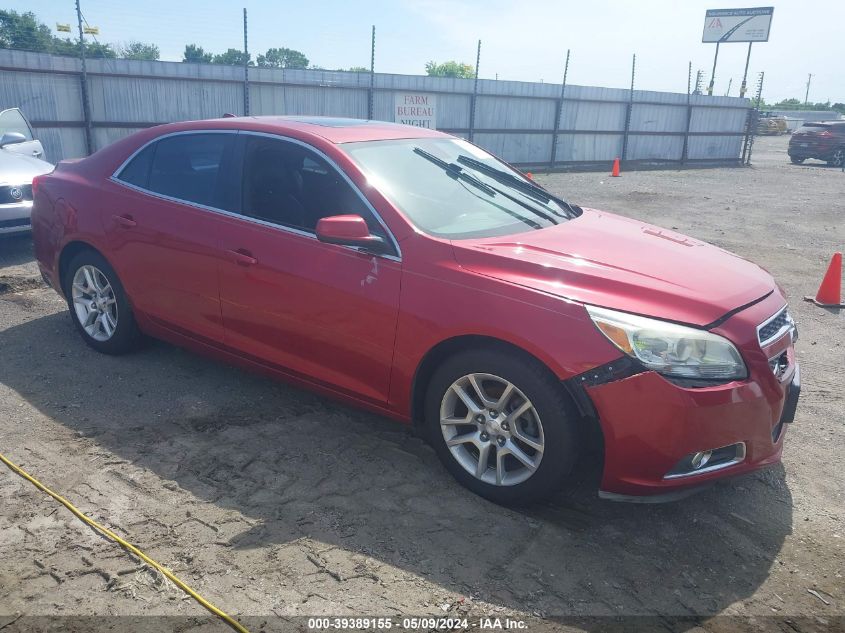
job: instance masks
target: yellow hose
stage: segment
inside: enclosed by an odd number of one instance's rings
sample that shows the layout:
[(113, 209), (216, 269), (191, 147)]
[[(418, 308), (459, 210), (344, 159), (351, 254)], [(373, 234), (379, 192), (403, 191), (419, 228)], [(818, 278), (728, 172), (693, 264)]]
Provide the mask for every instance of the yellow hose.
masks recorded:
[(67, 500), (47, 487), (0, 453), (0, 460), (11, 470), (25, 479), (63, 505), (82, 521), (159, 571), (207, 610), (224, 621), (232, 628), (240, 633), (250, 633), (247, 629), (232, 617), (209, 602), (176, 576), (170, 570), (149, 557), (135, 546), (118, 536), (108, 529), (84, 514)]

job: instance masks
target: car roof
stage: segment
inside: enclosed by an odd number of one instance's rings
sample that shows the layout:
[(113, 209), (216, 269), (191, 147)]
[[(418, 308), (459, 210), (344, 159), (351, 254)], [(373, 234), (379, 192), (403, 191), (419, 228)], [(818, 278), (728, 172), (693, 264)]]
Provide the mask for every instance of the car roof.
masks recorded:
[(195, 122), (189, 128), (232, 128), (273, 133), (278, 133), (291, 130), (320, 137), (334, 144), (353, 142), (412, 138), (447, 137), (448, 135), (430, 129), (388, 122), (350, 118), (295, 115), (291, 116), (268, 116), (228, 117)]

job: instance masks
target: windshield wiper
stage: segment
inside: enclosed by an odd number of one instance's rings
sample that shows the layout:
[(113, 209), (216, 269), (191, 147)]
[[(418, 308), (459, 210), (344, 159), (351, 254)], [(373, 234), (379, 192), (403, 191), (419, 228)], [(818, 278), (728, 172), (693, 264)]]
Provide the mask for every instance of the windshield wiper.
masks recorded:
[(419, 147), (415, 147), (413, 151), (426, 159), (442, 168), (447, 174), (456, 179), (463, 180), (480, 189), (492, 197), (499, 194), (522, 207), (541, 217), (552, 224), (558, 224), (558, 221), (543, 211), (497, 188), (487, 184), (463, 170), (461, 166), (455, 163), (450, 163), (434, 155)]
[(440, 167), (449, 175), (454, 178), (463, 180), (492, 196), (495, 195), (496, 190), (470, 174), (464, 172), (460, 166), (454, 163), (450, 163), (434, 155), (419, 147), (416, 147), (412, 150), (419, 155)]
[(570, 203), (558, 197), (551, 194), (538, 185), (524, 181), (511, 174), (493, 167), (483, 162), (461, 154), (456, 161), (486, 175), (501, 183), (506, 184), (544, 204), (553, 201), (567, 209), (570, 218), (576, 218), (578, 214)]

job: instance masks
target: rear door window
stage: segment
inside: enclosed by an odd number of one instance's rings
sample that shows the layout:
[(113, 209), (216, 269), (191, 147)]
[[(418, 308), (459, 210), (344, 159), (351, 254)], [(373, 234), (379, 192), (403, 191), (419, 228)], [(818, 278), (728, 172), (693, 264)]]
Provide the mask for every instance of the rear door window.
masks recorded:
[(133, 160), (121, 174), (120, 179), (127, 172), (126, 182), (132, 182), (131, 178), (139, 178), (143, 183), (144, 161), (150, 160), (146, 185), (138, 185), (153, 192), (179, 200), (224, 209), (228, 207), (226, 189), (229, 183), (225, 175), (224, 162), (231, 159), (234, 135), (218, 133), (199, 133), (195, 134), (182, 134), (165, 138), (155, 143), (153, 153), (148, 157), (143, 152), (135, 158), (140, 162), (136, 168)]

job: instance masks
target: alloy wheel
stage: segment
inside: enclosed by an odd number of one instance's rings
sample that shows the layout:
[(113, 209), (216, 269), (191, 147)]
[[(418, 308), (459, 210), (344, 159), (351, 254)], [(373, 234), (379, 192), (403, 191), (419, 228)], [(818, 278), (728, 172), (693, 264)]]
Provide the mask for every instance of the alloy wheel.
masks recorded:
[(84, 265), (77, 270), (74, 276), (72, 284), (72, 298), (75, 314), (82, 327), (89, 336), (98, 342), (105, 342), (112, 338), (117, 327), (118, 319), (118, 309), (114, 291), (110, 282), (101, 270), (91, 265)]
[(845, 162), (845, 149), (839, 149), (834, 152), (832, 157), (831, 164), (836, 167), (841, 167)]
[(440, 410), (440, 427), (446, 444), (455, 460), (469, 473), (483, 482), (498, 486), (510, 486), (524, 482), (536, 472), (542, 459), (545, 444), (542, 423), (534, 405), (515, 385), (503, 378), (488, 373), (472, 373), (459, 378), (448, 389), (442, 399)]

